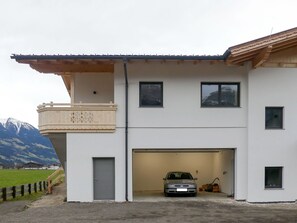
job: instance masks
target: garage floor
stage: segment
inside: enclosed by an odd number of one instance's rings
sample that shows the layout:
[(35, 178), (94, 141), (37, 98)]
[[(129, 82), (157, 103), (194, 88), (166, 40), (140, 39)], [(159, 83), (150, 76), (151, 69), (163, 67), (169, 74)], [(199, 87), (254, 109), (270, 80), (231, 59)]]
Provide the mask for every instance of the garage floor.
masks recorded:
[(224, 193), (201, 192), (199, 192), (196, 197), (184, 196), (175, 196), (165, 197), (163, 191), (151, 191), (147, 192), (135, 192), (134, 195), (134, 201), (203, 201), (220, 200), (224, 199), (228, 200), (234, 199), (229, 197)]

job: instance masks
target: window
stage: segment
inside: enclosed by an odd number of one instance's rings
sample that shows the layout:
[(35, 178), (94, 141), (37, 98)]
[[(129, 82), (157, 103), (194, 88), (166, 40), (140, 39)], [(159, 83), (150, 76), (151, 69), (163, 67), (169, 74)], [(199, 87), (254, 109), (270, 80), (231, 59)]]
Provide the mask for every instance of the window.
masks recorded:
[(265, 128), (268, 129), (282, 129), (283, 127), (283, 107), (266, 107), (265, 110)]
[(204, 107), (239, 107), (240, 90), (240, 86), (239, 83), (201, 83), (201, 106)]
[(139, 103), (140, 107), (162, 107), (163, 105), (163, 83), (161, 82), (140, 82), (139, 87), (140, 88), (139, 93), (140, 91), (139, 99)]
[(282, 177), (283, 167), (265, 167), (265, 188), (282, 188)]

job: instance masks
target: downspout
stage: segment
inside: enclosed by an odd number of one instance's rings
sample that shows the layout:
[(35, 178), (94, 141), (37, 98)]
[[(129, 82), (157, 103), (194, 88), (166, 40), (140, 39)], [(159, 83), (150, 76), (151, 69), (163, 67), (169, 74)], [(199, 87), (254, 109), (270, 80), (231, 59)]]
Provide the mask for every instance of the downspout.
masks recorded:
[(128, 82), (127, 65), (127, 59), (125, 58), (123, 58), (124, 67), (125, 83), (125, 195), (126, 201), (129, 201), (128, 196)]

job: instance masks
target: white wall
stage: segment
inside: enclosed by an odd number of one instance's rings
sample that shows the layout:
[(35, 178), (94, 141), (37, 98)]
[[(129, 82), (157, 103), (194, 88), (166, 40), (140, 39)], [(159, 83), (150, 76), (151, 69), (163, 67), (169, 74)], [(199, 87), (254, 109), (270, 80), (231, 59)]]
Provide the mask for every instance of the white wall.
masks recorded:
[[(78, 73), (74, 75), (74, 102), (77, 103), (81, 102), (84, 103), (109, 103), (110, 101), (114, 102), (114, 75), (111, 73), (93, 73), (89, 74), (83, 73)], [(95, 90), (96, 94), (93, 94)]]
[[(247, 193), (247, 70), (246, 66), (238, 67), (229, 67), (222, 64), (213, 64), (205, 63), (195, 64), (188, 62), (178, 64), (174, 62), (163, 63), (157, 62), (133, 62), (128, 64), (129, 94), (129, 123), (128, 168), (129, 200), (133, 200), (132, 161), (132, 149), (160, 149), (167, 148), (182, 149), (186, 148), (207, 149), (213, 149), (220, 148), (225, 149), (236, 148), (235, 175), (235, 199), (247, 199)], [(125, 81), (122, 63), (116, 63), (115, 67), (114, 80), (114, 99), (118, 107), (116, 114), (116, 124), (117, 128), (115, 133), (67, 134), (67, 165), (68, 175), (67, 196), (69, 201), (93, 201), (93, 170), (92, 157), (115, 157), (116, 169), (116, 201), (125, 201), (125, 164), (124, 157), (125, 95)], [(200, 108), (200, 86), (203, 81), (241, 82), (240, 108)], [(139, 108), (139, 81), (163, 81), (164, 97), (164, 108)], [(99, 102), (99, 99), (86, 101), (93, 91), (91, 79), (80, 81), (85, 77), (81, 75), (76, 78), (81, 85), (75, 86), (75, 91), (87, 92), (73, 95), (81, 95), (81, 99), (76, 97), (76, 101), (81, 100), (85, 102)]]
[[(297, 154), (297, 127), (296, 123), (297, 105), (297, 73), (296, 69), (284, 68), (259, 68), (250, 72), (249, 79), (249, 109), (248, 124), (249, 128), (248, 133), (248, 144), (249, 148), (248, 155), (248, 201), (252, 202), (271, 201), (295, 201), (297, 197), (297, 189), (296, 191), (297, 179), (296, 175), (297, 169), (297, 164), (296, 160)], [(265, 106), (284, 106), (284, 130), (265, 130)], [(264, 172), (265, 166), (283, 166), (283, 189), (265, 189), (264, 182)]]

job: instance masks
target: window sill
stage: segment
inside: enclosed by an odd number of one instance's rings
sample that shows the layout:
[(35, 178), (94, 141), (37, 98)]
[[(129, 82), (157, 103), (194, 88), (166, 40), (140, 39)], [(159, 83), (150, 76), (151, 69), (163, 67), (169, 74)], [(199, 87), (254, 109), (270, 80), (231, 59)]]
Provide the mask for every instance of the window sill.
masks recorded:
[(265, 130), (285, 130), (285, 128), (265, 128)]
[(220, 108), (232, 108), (230, 109), (239, 108), (243, 108), (239, 106), (237, 107), (233, 106), (235, 107), (218, 106), (208, 106), (210, 107), (204, 106), (200, 106), (200, 108), (207, 108), (205, 109), (210, 108), (217, 108), (215, 109)]
[(264, 190), (286, 190), (283, 188), (264, 188)]
[(164, 106), (140, 106), (137, 108), (164, 108)]

